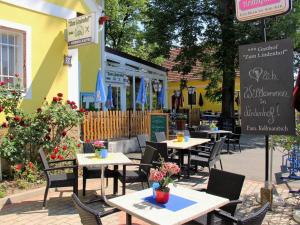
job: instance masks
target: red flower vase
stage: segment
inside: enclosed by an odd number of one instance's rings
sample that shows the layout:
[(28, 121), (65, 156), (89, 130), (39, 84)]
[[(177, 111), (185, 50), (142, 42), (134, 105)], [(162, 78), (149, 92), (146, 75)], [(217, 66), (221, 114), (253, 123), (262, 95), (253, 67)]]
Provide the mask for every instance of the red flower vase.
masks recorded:
[(157, 203), (163, 204), (167, 203), (169, 199), (170, 193), (169, 191), (165, 192), (164, 192), (160, 190), (156, 190), (156, 199), (155, 199)]

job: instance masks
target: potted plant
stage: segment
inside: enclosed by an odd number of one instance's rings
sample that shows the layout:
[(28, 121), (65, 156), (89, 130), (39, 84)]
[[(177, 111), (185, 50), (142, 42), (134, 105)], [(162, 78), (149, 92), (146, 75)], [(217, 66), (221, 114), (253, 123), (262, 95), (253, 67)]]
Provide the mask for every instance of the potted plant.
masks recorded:
[(185, 126), (187, 122), (187, 115), (185, 114), (179, 113), (181, 114), (177, 114), (176, 117), (176, 129), (179, 130), (185, 130)]
[(98, 141), (100, 140), (96, 141), (95, 141), (93, 145), (95, 150), (95, 153), (96, 157), (105, 158), (107, 157), (107, 150), (105, 146), (104, 141)]
[(150, 175), (149, 180), (155, 182), (159, 184), (155, 191), (155, 199), (157, 203), (164, 204), (168, 202), (170, 193), (170, 188), (167, 186), (171, 183), (173, 183), (173, 179), (171, 177), (174, 175), (178, 174), (180, 171), (180, 169), (178, 165), (174, 163), (167, 162), (163, 162), (161, 167), (158, 169), (151, 169), (150, 171)]

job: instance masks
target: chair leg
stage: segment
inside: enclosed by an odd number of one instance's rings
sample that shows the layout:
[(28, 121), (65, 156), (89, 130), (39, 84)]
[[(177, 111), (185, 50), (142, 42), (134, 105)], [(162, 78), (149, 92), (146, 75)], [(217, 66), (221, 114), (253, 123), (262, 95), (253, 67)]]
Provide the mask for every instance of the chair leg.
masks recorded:
[(214, 164), (214, 168), (216, 169), (216, 164)]
[(106, 179), (106, 189), (108, 186), (108, 176)]
[(47, 206), (46, 205), (47, 198), (49, 187), (47, 184), (44, 195), (43, 207)]
[(234, 151), (236, 151), (235, 144), (236, 143), (233, 143), (233, 147)]
[(122, 195), (125, 195), (126, 193), (126, 165), (123, 165), (123, 170), (122, 185)]
[(241, 148), (240, 143), (238, 143), (240, 152), (241, 152)]
[(221, 158), (220, 161), (219, 160), (221, 169), (222, 171), (223, 169)]
[(148, 180), (147, 182), (148, 188), (150, 188), (150, 184)]
[(209, 173), (210, 175), (210, 166), (208, 166)]
[(86, 180), (87, 179), (83, 178), (83, 196), (87, 195), (86, 194)]
[(144, 186), (143, 182), (141, 182), (142, 188), (143, 189), (145, 189)]

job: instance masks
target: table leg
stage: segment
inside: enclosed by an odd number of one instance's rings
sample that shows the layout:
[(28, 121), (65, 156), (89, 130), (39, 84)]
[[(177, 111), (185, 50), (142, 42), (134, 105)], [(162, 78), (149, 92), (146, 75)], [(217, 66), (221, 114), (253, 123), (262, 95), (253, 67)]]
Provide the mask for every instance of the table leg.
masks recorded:
[(122, 195), (125, 195), (126, 191), (126, 181), (125, 183), (126, 179), (126, 165), (123, 165), (123, 170), (122, 185)]
[(100, 177), (101, 181), (101, 196), (98, 196), (97, 198), (90, 200), (84, 203), (89, 204), (96, 202), (100, 202), (99, 201), (103, 202), (107, 204), (107, 199), (105, 194), (104, 179), (105, 178), (104, 175), (105, 166), (103, 165), (101, 165), (101, 173)]
[[(113, 181), (113, 193), (115, 196), (118, 192), (118, 177), (114, 176)], [(117, 174), (118, 169), (118, 165), (114, 165), (114, 174)]]
[(190, 176), (190, 170), (191, 156), (191, 149), (189, 149), (188, 152), (188, 160), (187, 171), (188, 169), (187, 173), (187, 177), (189, 180)]
[(132, 216), (130, 214), (126, 213), (126, 225), (132, 225)]

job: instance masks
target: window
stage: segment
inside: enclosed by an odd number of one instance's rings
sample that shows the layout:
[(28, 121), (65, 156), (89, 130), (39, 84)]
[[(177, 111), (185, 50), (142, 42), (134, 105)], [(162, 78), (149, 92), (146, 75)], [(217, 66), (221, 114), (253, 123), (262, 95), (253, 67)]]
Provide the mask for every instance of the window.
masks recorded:
[(26, 59), (25, 55), (26, 49), (26, 32), (18, 30), (9, 28), (2, 26), (0, 26), (0, 81), (7, 82), (8, 89), (14, 89), (16, 84), (16, 79), (15, 74), (18, 74), (21, 80), (22, 88), (26, 89)]

